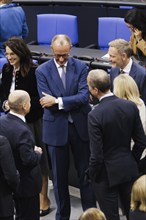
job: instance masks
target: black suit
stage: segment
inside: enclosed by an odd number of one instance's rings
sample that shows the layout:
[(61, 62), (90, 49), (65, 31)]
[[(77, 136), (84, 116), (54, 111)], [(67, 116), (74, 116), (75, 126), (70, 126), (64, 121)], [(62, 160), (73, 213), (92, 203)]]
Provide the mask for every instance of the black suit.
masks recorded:
[(12, 192), (15, 192), (19, 182), (19, 175), (16, 169), (16, 168), (12, 152), (10, 145), (6, 137), (0, 135), (0, 219), (5, 217), (5, 219), (13, 219), (14, 210), (14, 206)]
[(130, 212), (130, 216), (129, 220), (146, 220), (146, 212), (145, 212), (138, 210), (134, 210), (136, 211), (132, 211)]
[[(41, 174), (39, 164), (40, 155), (34, 152), (34, 141), (33, 136), (26, 123), (18, 117), (9, 113), (6, 115), (1, 117), (0, 120), (0, 134), (6, 136), (8, 139), (11, 145), (15, 161), (15, 163), (20, 175), (20, 182), (19, 187), (16, 194), (15, 193), (16, 201), (19, 201), (19, 206), (21, 205), (22, 206), (18, 208), (23, 210), (23, 212), (25, 208), (28, 209), (27, 212), (23, 213), (25, 215), (20, 219), (31, 220), (38, 220), (39, 218), (39, 194), (41, 190)], [(26, 207), (28, 203), (31, 207)], [(31, 204), (28, 202), (33, 201)], [(35, 198), (35, 201), (32, 200)], [(16, 205), (18, 205), (17, 202)]]
[[(135, 81), (138, 87), (140, 94), (140, 95), (143, 100), (146, 106), (146, 68), (145, 68), (141, 66), (135, 62), (133, 60), (132, 64), (131, 69), (129, 73), (129, 74)], [(120, 69), (119, 67), (114, 67), (116, 68), (112, 68), (110, 72), (111, 86), (113, 83), (113, 81), (115, 77), (119, 75)], [(112, 88), (111, 89), (112, 91)]]
[(96, 194), (100, 207), (105, 214), (108, 220), (119, 220), (118, 209), (118, 194), (120, 194), (121, 198), (124, 203), (127, 217), (129, 214), (130, 199), (131, 187), (133, 182), (138, 176), (138, 167), (135, 159), (130, 149), (131, 137), (135, 142), (135, 148), (137, 148), (137, 152), (141, 150), (142, 146), (146, 146), (146, 142), (145, 137), (138, 110), (135, 104), (129, 101), (117, 98), (117, 97), (112, 95), (108, 97), (103, 98), (100, 102), (89, 114), (89, 128), (90, 146), (91, 152), (89, 170), (90, 178), (95, 181), (93, 185), (94, 185)]

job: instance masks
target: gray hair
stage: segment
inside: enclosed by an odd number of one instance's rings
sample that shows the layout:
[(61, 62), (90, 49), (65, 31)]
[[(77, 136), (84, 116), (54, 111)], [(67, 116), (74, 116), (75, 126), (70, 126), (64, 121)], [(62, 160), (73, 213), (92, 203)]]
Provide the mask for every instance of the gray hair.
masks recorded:
[(110, 42), (109, 43), (109, 47), (113, 47), (117, 49), (119, 53), (122, 53), (120, 54), (126, 53), (128, 58), (131, 57), (133, 52), (131, 47), (130, 46), (129, 42), (123, 39), (118, 39), (114, 40)]

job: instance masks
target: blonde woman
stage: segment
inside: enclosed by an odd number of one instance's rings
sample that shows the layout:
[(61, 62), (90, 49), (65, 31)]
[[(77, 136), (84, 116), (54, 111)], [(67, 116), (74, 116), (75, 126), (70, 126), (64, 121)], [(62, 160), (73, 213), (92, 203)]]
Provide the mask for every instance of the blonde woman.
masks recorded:
[(81, 215), (79, 218), (79, 220), (106, 220), (106, 218), (103, 212), (97, 208), (90, 208), (88, 209), (82, 214)]
[(131, 197), (131, 209), (130, 216), (129, 220), (146, 220), (146, 175), (143, 175), (135, 181), (132, 188)]
[(114, 80), (114, 84), (113, 82), (114, 88), (114, 94), (120, 98), (126, 99), (131, 101), (135, 103), (137, 106), (139, 110), (140, 116), (145, 133), (146, 133), (146, 109), (145, 105), (143, 101), (140, 97), (140, 95), (138, 87), (136, 83), (132, 77), (130, 75), (126, 74), (119, 74)]

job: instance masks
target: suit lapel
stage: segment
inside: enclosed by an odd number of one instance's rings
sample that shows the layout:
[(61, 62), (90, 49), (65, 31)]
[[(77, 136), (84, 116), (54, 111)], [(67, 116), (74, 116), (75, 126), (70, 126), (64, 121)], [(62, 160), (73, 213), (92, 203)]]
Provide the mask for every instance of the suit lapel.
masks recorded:
[(132, 64), (131, 69), (129, 74), (134, 80), (136, 77), (136, 72), (135, 63), (133, 61)]
[(63, 85), (62, 81), (59, 75), (58, 70), (53, 60), (52, 63), (52, 64), (50, 68), (49, 72), (51, 75), (52, 79), (54, 82), (54, 83), (59, 90), (63, 96), (64, 96), (66, 92)]
[(66, 76), (66, 91), (68, 95), (73, 85), (74, 72), (74, 68), (73, 64), (71, 60), (69, 60), (67, 65), (67, 69), (66, 73), (67, 71)]

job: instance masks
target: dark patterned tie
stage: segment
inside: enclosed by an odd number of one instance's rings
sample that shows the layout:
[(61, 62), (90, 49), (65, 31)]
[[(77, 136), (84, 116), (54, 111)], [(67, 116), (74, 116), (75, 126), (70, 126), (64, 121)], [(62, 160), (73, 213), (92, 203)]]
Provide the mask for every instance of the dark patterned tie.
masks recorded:
[(120, 69), (119, 74), (123, 74), (126, 73), (122, 70), (124, 69)]
[(64, 88), (66, 89), (66, 77), (65, 66), (60, 66), (61, 70), (61, 72), (60, 77), (61, 77)]

